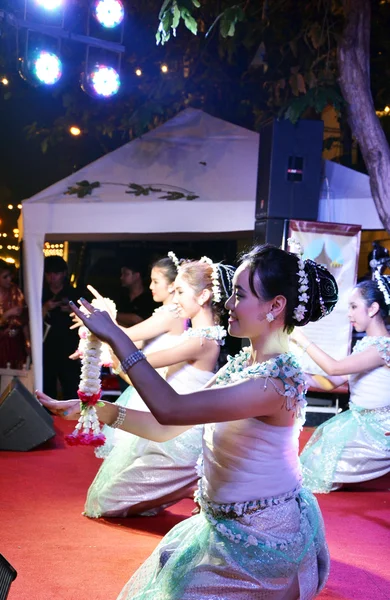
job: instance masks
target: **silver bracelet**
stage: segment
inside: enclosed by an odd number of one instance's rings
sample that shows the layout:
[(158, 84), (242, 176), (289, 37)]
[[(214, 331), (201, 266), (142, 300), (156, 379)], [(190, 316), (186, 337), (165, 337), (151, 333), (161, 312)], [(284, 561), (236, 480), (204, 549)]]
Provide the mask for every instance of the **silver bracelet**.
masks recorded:
[(117, 417), (114, 421), (114, 422), (109, 425), (112, 428), (119, 428), (123, 423), (125, 419), (126, 415), (126, 409), (124, 406), (118, 405), (118, 412)]
[(138, 350), (129, 355), (121, 362), (121, 366), (123, 370), (125, 373), (138, 362), (142, 360), (146, 360), (146, 357), (142, 351)]

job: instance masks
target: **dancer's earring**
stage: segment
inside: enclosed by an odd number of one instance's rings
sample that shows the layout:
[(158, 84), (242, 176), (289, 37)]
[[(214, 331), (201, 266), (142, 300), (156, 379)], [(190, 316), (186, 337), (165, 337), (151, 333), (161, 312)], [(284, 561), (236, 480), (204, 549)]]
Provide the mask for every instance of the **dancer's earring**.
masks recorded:
[(274, 314), (273, 316), (272, 312), (268, 312), (266, 315), (266, 318), (269, 323), (273, 322), (275, 319)]

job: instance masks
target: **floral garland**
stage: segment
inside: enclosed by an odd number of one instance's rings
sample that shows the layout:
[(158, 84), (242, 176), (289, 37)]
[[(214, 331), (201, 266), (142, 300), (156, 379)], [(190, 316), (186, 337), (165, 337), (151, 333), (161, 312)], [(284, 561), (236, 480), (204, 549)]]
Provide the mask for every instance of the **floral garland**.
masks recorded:
[(218, 264), (213, 262), (209, 257), (203, 256), (199, 262), (207, 264), (211, 266), (212, 270), (211, 278), (212, 280), (212, 298), (214, 302), (218, 304), (222, 299), (220, 283), (219, 276), (219, 271)]
[(386, 304), (389, 308), (390, 304), (390, 296), (387, 288), (380, 274), (379, 269), (377, 269), (374, 273), (374, 277), (377, 283), (379, 289), (382, 293)]
[(307, 293), (308, 287), (308, 278), (307, 274), (305, 270), (305, 262), (303, 259), (303, 250), (301, 245), (298, 240), (291, 238), (288, 239), (288, 244), (293, 247), (295, 246), (295, 253), (298, 259), (298, 293), (299, 291), (298, 299), (300, 303), (293, 311), (293, 317), (298, 323), (304, 319), (304, 315), (307, 310), (306, 304), (307, 304), (309, 300), (309, 296)]
[(85, 349), (82, 360), (81, 378), (78, 393), (80, 401), (80, 416), (77, 424), (73, 432), (65, 437), (65, 439), (69, 445), (91, 445), (96, 447), (103, 445), (105, 441), (105, 437), (100, 430), (100, 424), (97, 415), (95, 406), (103, 404), (99, 402), (101, 393), (100, 382), (100, 371), (101, 349), (102, 343), (93, 334), (89, 332), (86, 339)]
[[(90, 445), (96, 447), (104, 445), (106, 439), (100, 428), (100, 424), (96, 412), (96, 406), (104, 406), (100, 401), (101, 393), (101, 381), (100, 377), (101, 365), (112, 361), (111, 354), (109, 359), (102, 357), (104, 348), (106, 347), (106, 352), (108, 356), (109, 347), (101, 341), (85, 327), (81, 327), (80, 330), (86, 330), (80, 336), (80, 342), (78, 351), (80, 352), (80, 344), (82, 347), (82, 360), (81, 377), (78, 392), (78, 396), (80, 400), (80, 416), (76, 426), (73, 432), (65, 437), (66, 442), (70, 445)], [(116, 315), (116, 306), (110, 299), (106, 298), (102, 302), (96, 299), (92, 300), (92, 305), (96, 308), (108, 309), (111, 315)]]
[(171, 260), (173, 263), (176, 269), (177, 270), (178, 270), (180, 266), (180, 262), (179, 260), (173, 251), (169, 251), (167, 255)]

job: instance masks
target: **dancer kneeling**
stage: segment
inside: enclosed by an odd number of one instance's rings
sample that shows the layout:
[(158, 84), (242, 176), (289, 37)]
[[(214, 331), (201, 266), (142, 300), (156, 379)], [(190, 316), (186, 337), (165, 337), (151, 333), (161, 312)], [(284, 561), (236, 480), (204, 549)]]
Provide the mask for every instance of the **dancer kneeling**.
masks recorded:
[[(198, 425), (171, 439), (166, 437), (162, 439), (148, 436), (134, 429), (133, 434), (125, 433), (117, 440), (98, 472), (88, 491), (84, 514), (90, 517), (123, 517), (135, 514), (151, 515), (169, 505), (193, 494), (198, 476), (195, 468), (202, 446), (202, 425)], [(183, 332), (175, 346), (147, 354), (148, 362), (156, 368), (168, 367), (165, 376), (167, 381), (178, 394), (201, 389), (212, 378), (226, 332), (221, 326), (215, 324), (218, 320), (221, 301), (229, 295), (234, 268), (203, 261), (184, 262), (179, 268), (175, 284), (176, 289), (175, 296), (180, 318), (190, 318), (193, 327)], [(135, 401), (133, 393), (129, 402), (139, 410), (144, 410), (142, 400)], [(125, 408), (116, 406), (115, 410), (123, 412)]]
[[(313, 495), (302, 487), (298, 450), (298, 438), (305, 405), (305, 377), (288, 348), (288, 335), (293, 326), (319, 319), (332, 309), (337, 299), (337, 287), (332, 276), (322, 267), (310, 261), (303, 263), (294, 255), (271, 246), (260, 246), (246, 255), (234, 277), (234, 292), (225, 305), (230, 313), (229, 330), (233, 336), (250, 339), (250, 346), (234, 358), (215, 376), (208, 389), (179, 396), (151, 367), (127, 336), (118, 329), (106, 313), (97, 312), (83, 300), (84, 306), (91, 311), (87, 318), (75, 308), (86, 325), (99, 337), (111, 345), (138, 391), (154, 415), (127, 410), (121, 427), (145, 436), (171, 438), (199, 423), (206, 422), (203, 443), (204, 471), (197, 496), (202, 512), (176, 526), (164, 538), (151, 556), (129, 581), (119, 596), (120, 600), (153, 598), (157, 600), (179, 600), (220, 598), (242, 600), (312, 599), (322, 588), (327, 578), (329, 561), (320, 511)], [(99, 418), (107, 424), (118, 420), (118, 408), (107, 403), (98, 410)], [(71, 403), (44, 402), (56, 411), (74, 411)], [(301, 294), (302, 287), (307, 287), (307, 294)]]
[(390, 472), (390, 439), (387, 435), (390, 431), (390, 338), (385, 322), (389, 314), (390, 304), (390, 278), (376, 274), (376, 280), (360, 282), (352, 292), (349, 304), (349, 319), (357, 332), (366, 332), (367, 336), (356, 343), (352, 355), (342, 360), (335, 360), (306, 338), (302, 332), (294, 331), (293, 338), (326, 373), (334, 377), (329, 380), (336, 387), (346, 381), (349, 373), (350, 400), (349, 410), (337, 415), (317, 428), (306, 445), (300, 457), (303, 468), (304, 484), (315, 493), (326, 493), (339, 489), (343, 484), (360, 482), (373, 479)]

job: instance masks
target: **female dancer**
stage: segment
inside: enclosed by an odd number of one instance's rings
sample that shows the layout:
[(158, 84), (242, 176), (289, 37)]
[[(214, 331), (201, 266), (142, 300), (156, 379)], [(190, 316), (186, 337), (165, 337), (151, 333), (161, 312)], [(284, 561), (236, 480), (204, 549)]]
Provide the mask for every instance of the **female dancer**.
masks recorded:
[[(174, 283), (180, 263), (174, 252), (169, 252), (167, 256), (156, 261), (152, 267), (150, 288), (155, 302), (163, 305), (155, 310), (152, 316), (144, 321), (129, 328), (123, 328), (134, 342), (144, 342), (143, 349), (146, 355), (156, 351), (172, 347), (180, 342), (180, 337), (185, 329), (185, 319), (179, 316), (177, 306), (173, 301), (174, 293)], [(95, 455), (99, 458), (106, 458), (119, 439), (127, 434), (119, 429), (114, 429), (106, 426), (102, 429), (106, 439), (104, 446), (95, 449)], [(114, 403), (116, 404), (139, 410), (149, 410), (131, 384)], [(172, 386), (172, 379), (181, 371), (173, 368), (169, 372), (165, 369), (160, 370), (161, 375), (169, 377)], [(89, 288), (98, 300), (105, 306), (104, 299), (90, 285)], [(127, 375), (118, 367), (115, 371), (129, 382)], [(82, 325), (79, 319), (75, 318), (76, 326)]]
[[(91, 517), (129, 516), (135, 514), (151, 515), (172, 503), (192, 494), (198, 477), (195, 467), (201, 450), (202, 440), (202, 426), (198, 425), (171, 440), (148, 440), (140, 431), (139, 436), (126, 434), (120, 438), (103, 463), (89, 489), (85, 507), (85, 515)], [(222, 299), (222, 289), (226, 299), (228, 295), (233, 268), (202, 261), (185, 262), (180, 267), (175, 282), (177, 303), (180, 309), (179, 316), (191, 319), (192, 327), (182, 334), (180, 343), (172, 347), (150, 353), (147, 357), (150, 364), (157, 368), (167, 367), (166, 380), (177, 393), (201, 389), (213, 376), (221, 345), (226, 334), (223, 328), (215, 324), (218, 319), (218, 307)], [(118, 405), (115, 409), (126, 410)]]
[[(244, 258), (234, 277), (234, 290), (226, 305), (230, 313), (229, 330), (232, 336), (250, 339), (250, 346), (234, 358), (213, 378), (212, 388), (180, 396), (159, 377), (125, 334), (119, 330), (105, 313), (95, 311), (84, 301), (91, 314), (80, 317), (96, 335), (110, 344), (153, 414), (122, 410), (109, 404), (97, 409), (101, 421), (157, 439), (170, 438), (200, 422), (206, 422), (203, 443), (204, 474), (199, 485), (198, 500), (202, 509), (200, 513), (174, 527), (165, 537), (151, 556), (129, 581), (119, 596), (120, 600), (153, 598), (157, 600), (217, 599), (253, 600), (312, 599), (321, 590), (327, 578), (329, 561), (320, 511), (313, 495), (302, 487), (298, 454), (298, 440), (302, 409), (305, 405), (304, 375), (288, 348), (288, 334), (293, 326), (317, 320), (332, 310), (337, 300), (337, 287), (330, 272), (311, 261), (298, 260), (297, 256), (268, 245), (255, 248)], [(75, 418), (78, 410), (74, 403), (44, 401), (56, 413), (66, 412), (68, 418)]]
[(338, 489), (344, 484), (365, 481), (379, 477), (390, 472), (390, 438), (385, 436), (390, 430), (390, 337), (385, 324), (390, 309), (390, 278), (376, 273), (376, 280), (360, 282), (353, 290), (349, 304), (349, 319), (357, 332), (366, 332), (366, 337), (358, 341), (351, 355), (341, 360), (333, 359), (307, 338), (302, 332), (294, 331), (293, 338), (327, 374), (337, 376), (329, 378), (335, 388), (346, 381), (349, 373), (350, 401), (350, 409), (337, 415), (317, 428), (306, 445), (300, 457), (303, 468), (304, 484), (315, 493), (326, 493)]

